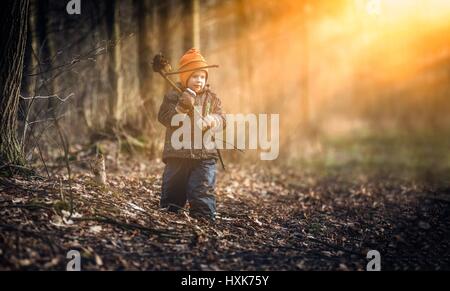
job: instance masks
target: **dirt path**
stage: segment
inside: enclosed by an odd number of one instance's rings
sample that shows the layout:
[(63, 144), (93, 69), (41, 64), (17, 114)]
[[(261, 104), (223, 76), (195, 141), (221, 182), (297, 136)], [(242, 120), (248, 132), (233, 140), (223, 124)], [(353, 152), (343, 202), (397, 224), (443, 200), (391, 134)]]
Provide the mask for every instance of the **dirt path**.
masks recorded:
[(94, 185), (86, 169), (76, 169), (72, 189), (75, 215), (68, 219), (70, 192), (66, 183), (60, 184), (59, 179), (26, 181), (18, 179), (0, 180), (0, 270), (33, 269), (65, 270), (67, 262), (66, 255), (69, 250), (79, 250), (82, 256), (81, 268), (85, 270), (365, 270), (368, 260), (365, 255), (372, 249), (380, 251), (382, 270), (450, 269), (449, 246), (450, 231), (449, 214), (449, 189), (437, 188), (386, 178), (371, 178), (361, 177), (355, 180), (344, 179), (340, 176), (317, 177), (279, 169), (260, 169), (256, 166), (242, 167), (231, 166), (228, 172), (220, 173), (217, 191), (218, 203), (218, 217), (215, 225), (193, 219), (185, 213), (173, 214), (158, 210), (161, 163), (147, 164), (129, 162), (121, 171), (108, 174), (109, 185), (105, 190)]

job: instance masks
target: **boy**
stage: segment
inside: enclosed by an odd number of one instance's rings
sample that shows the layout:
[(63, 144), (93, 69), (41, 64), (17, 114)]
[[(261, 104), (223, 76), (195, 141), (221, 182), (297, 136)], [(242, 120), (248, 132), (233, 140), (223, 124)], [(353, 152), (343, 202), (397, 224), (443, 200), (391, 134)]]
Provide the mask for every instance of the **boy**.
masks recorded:
[[(208, 77), (207, 62), (197, 49), (191, 49), (182, 56), (179, 63), (180, 81), (177, 85), (183, 90), (183, 94), (173, 91), (166, 94), (158, 114), (158, 119), (166, 128), (165, 142), (163, 154), (163, 161), (166, 165), (163, 175), (162, 188), (160, 207), (175, 212), (184, 207), (188, 200), (190, 215), (197, 218), (201, 217), (211, 221), (215, 220), (216, 205), (215, 192), (217, 150), (207, 150), (203, 145), (201, 149), (195, 149), (193, 145), (189, 148), (175, 150), (171, 142), (172, 133), (178, 128), (171, 126), (171, 119), (178, 114), (183, 114), (190, 120), (192, 136), (194, 131), (194, 126), (199, 126), (203, 129), (220, 130), (225, 126), (225, 119), (222, 111), (220, 99), (210, 90), (207, 84)], [(203, 118), (194, 123), (194, 106), (201, 106)], [(191, 138), (193, 144), (194, 138)]]

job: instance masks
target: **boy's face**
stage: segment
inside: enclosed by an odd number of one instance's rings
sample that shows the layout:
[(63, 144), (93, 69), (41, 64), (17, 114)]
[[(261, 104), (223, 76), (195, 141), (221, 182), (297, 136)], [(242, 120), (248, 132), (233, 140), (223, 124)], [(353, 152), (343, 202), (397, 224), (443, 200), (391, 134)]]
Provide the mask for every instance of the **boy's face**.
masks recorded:
[(197, 93), (201, 92), (205, 86), (206, 82), (206, 77), (207, 75), (205, 71), (197, 71), (192, 74), (187, 83), (187, 87), (193, 90)]

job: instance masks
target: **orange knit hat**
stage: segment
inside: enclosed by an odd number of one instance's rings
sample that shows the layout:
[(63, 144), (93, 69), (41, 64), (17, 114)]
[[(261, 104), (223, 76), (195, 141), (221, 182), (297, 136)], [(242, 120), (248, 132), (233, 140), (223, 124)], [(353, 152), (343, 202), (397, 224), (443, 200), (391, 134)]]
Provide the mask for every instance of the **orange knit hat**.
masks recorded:
[[(207, 62), (197, 49), (193, 48), (185, 53), (181, 58), (179, 62), (179, 66), (178, 71), (185, 70), (189, 70), (198, 68), (206, 72), (206, 81), (208, 78), (208, 69), (202, 67), (208, 66)], [(190, 71), (188, 72), (180, 73), (180, 79), (182, 86), (187, 87), (187, 82), (191, 76), (195, 71)]]

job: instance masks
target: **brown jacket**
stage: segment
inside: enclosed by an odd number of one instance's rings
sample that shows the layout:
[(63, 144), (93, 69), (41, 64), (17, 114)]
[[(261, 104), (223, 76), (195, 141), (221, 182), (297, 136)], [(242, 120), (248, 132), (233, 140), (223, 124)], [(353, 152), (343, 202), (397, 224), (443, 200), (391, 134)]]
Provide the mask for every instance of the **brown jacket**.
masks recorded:
[[(172, 90), (165, 95), (158, 114), (158, 121), (166, 127), (165, 139), (163, 155), (163, 161), (166, 162), (168, 158), (178, 158), (201, 159), (217, 159), (218, 157), (216, 149), (208, 150), (203, 147), (202, 149), (194, 149), (192, 146), (191, 149), (183, 149), (177, 150), (172, 147), (171, 142), (172, 133), (178, 128), (171, 126), (172, 117), (178, 113), (175, 108), (182, 93)], [(205, 116), (208, 114), (217, 114), (222, 122), (224, 129), (226, 125), (225, 120), (224, 113), (223, 113), (220, 99), (210, 89), (208, 84), (204, 91), (195, 98), (195, 106), (203, 105), (203, 110), (202, 115)], [(192, 128), (192, 135), (193, 133), (193, 125)], [(190, 116), (192, 122), (193, 118)]]

